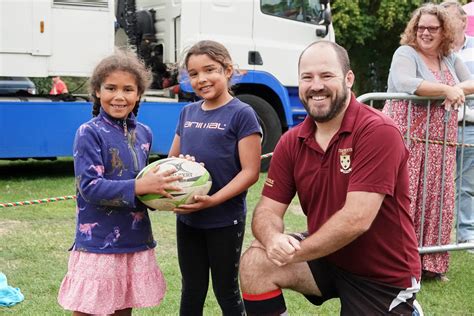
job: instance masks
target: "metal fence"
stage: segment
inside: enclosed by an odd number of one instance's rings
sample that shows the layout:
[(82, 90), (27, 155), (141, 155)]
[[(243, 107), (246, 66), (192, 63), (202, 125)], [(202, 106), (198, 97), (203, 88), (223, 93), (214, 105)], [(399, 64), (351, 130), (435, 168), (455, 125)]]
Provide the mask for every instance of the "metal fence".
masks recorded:
[[(434, 97), (423, 97), (401, 93), (368, 93), (357, 97), (358, 101), (379, 109), (389, 116), (397, 118), (396, 122), (404, 135), (406, 143), (410, 150), (410, 155), (418, 156), (423, 163), (420, 170), (410, 172), (415, 174), (419, 171), (419, 180), (423, 187), (414, 184), (414, 178), (410, 178), (410, 197), (416, 200), (417, 209), (421, 210), (410, 215), (413, 215), (419, 241), (419, 254), (442, 252), (456, 250), (474, 249), (474, 243), (459, 243), (459, 223), (455, 219), (459, 218), (460, 192), (463, 174), (463, 159), (460, 159), (460, 165), (456, 166), (455, 156), (453, 162), (453, 152), (463, 158), (465, 149), (474, 147), (474, 144), (464, 143), (466, 120), (457, 122), (458, 111), (446, 111), (441, 104), (444, 98)], [(429, 164), (441, 164), (441, 175), (435, 176), (441, 181), (434, 186), (439, 188), (439, 192), (430, 191), (430, 178), (434, 178), (432, 174), (433, 167)], [(449, 232), (455, 220), (455, 236), (445, 237), (447, 224)], [(430, 209), (431, 199), (437, 199), (437, 210)], [(438, 217), (437, 223), (431, 224), (429, 214), (433, 215), (433, 212), (437, 213), (434, 217)], [(424, 232), (426, 226), (431, 234), (431, 241), (427, 241)], [(466, 97), (466, 102), (474, 102), (474, 94)], [(455, 191), (454, 205), (452, 203), (451, 191)], [(460, 110), (465, 112), (465, 106)], [(457, 132), (459, 126), (459, 138)], [(439, 157), (441, 161), (435, 161)]]

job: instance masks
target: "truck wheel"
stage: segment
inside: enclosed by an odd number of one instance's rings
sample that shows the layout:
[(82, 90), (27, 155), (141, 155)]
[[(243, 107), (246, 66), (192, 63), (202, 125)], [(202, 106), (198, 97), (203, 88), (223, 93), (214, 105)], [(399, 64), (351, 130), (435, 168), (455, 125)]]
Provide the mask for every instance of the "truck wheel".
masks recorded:
[[(262, 154), (265, 154), (273, 152), (274, 148), (282, 134), (282, 130), (279, 118), (276, 112), (269, 103), (260, 97), (248, 94), (242, 94), (237, 96), (241, 101), (252, 106), (256, 113), (257, 117), (262, 129)], [(266, 172), (268, 169), (270, 162), (270, 158), (264, 158), (261, 163), (261, 171)]]

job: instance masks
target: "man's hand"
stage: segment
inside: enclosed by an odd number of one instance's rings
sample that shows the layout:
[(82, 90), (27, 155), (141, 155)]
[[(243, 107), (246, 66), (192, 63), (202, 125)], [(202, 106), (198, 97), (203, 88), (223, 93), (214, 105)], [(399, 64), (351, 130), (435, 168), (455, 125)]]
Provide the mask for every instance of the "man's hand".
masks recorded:
[(295, 238), (286, 234), (280, 233), (273, 236), (270, 241), (265, 248), (268, 259), (276, 265), (279, 266), (283, 266), (287, 264), (292, 262), (293, 259), (296, 252), (301, 249), (299, 241)]

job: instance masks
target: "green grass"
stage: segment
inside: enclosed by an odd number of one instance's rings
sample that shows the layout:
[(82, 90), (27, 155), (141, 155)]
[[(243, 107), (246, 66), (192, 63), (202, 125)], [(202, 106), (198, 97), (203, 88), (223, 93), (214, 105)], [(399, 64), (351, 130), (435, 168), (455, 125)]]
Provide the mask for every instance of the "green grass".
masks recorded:
[[(10, 286), (20, 288), (25, 297), (23, 302), (10, 308), (0, 308), (0, 315), (70, 315), (57, 304), (56, 299), (58, 289), (67, 267), (68, 249), (73, 242), (74, 228), (75, 201), (62, 201), (47, 204), (7, 208), (0, 208), (0, 271), (6, 274)], [(0, 203), (55, 197), (75, 194), (72, 162), (66, 158), (54, 162), (46, 161), (0, 161)], [(474, 256), (464, 251), (453, 252), (448, 276), (451, 281), (446, 283), (432, 282), (424, 282), (418, 296), (426, 315), (474, 315), (473, 285), (474, 281)], [(180, 291), (180, 276), (177, 260), (175, 232), (175, 216), (169, 212), (152, 212), (151, 216), (155, 237), (158, 241), (157, 258), (167, 280), (168, 290), (162, 304), (157, 308), (136, 309), (134, 315), (177, 315)], [(285, 295), (290, 315), (339, 315), (339, 303), (336, 299), (326, 303), (321, 307), (314, 307), (300, 295), (286, 290)], [(305, 217), (298, 212), (288, 211), (285, 220), (287, 231), (300, 231), (305, 229)], [(258, 183), (251, 188), (247, 200), (250, 213), (259, 197), (265, 174), (262, 174)], [(205, 315), (220, 315), (220, 310), (210, 288), (205, 307)], [(250, 225), (251, 214), (248, 215), (246, 238), (244, 242), (247, 246), (251, 240)], [(296, 201), (292, 208), (297, 209)]]

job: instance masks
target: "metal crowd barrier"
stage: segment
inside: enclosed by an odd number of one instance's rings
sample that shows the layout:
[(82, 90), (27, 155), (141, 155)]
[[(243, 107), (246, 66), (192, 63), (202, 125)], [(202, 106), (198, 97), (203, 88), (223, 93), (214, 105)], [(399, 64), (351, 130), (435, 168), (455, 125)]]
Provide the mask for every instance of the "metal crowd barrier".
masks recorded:
[[(443, 139), (430, 139), (429, 131), (430, 117), (430, 111), (434, 106), (438, 107), (444, 98), (436, 97), (423, 97), (401, 93), (382, 93), (377, 92), (364, 94), (358, 97), (357, 100), (370, 106), (380, 109), (386, 104), (389, 116), (393, 112), (392, 103), (396, 100), (404, 100), (408, 103), (405, 140), (408, 147), (413, 142), (419, 142), (424, 144), (424, 161), (423, 174), (422, 207), (420, 223), (419, 250), (420, 254), (442, 252), (448, 251), (474, 249), (474, 243), (458, 243), (459, 238), (458, 234), (459, 224), (457, 221), (460, 201), (460, 190), (463, 174), (458, 174), (458, 170), (463, 170), (462, 166), (463, 158), (458, 169), (455, 165), (455, 178), (447, 178), (446, 171), (446, 150), (448, 146), (453, 146), (460, 149), (461, 157), (464, 157), (464, 149), (470, 147), (474, 147), (474, 144), (468, 144), (464, 142), (464, 132), (466, 124), (465, 119), (459, 125), (462, 129), (461, 138), (453, 141), (448, 139), (448, 124), (452, 114), (457, 116), (457, 111), (445, 111), (443, 121)], [(423, 229), (425, 221), (425, 217), (427, 193), (426, 190), (427, 178), (429, 155), (428, 144), (437, 144), (442, 146), (442, 167), (440, 201), (438, 232), (438, 242), (434, 245), (423, 245)], [(456, 186), (454, 217), (456, 235), (453, 239), (451, 234), (451, 244), (442, 244), (441, 240), (443, 219), (443, 200), (446, 181), (456, 181), (459, 177), (459, 185)], [(411, 118), (414, 107), (421, 106), (415, 104), (420, 104), (427, 108), (425, 137), (415, 137), (409, 133), (411, 129), (416, 129), (411, 126)], [(470, 95), (466, 97), (466, 103), (470, 101), (474, 103), (474, 95)]]

